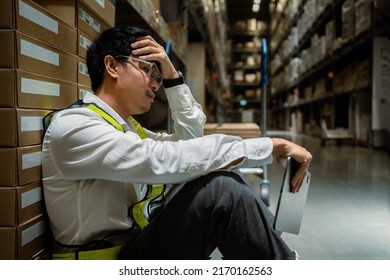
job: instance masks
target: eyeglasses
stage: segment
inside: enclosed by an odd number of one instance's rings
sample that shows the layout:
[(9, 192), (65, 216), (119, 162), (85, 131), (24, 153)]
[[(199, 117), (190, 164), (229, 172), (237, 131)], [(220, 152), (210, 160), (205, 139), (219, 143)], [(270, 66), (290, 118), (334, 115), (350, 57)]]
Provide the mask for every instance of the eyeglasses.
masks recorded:
[(145, 72), (150, 80), (151, 81), (157, 83), (158, 87), (154, 90), (158, 90), (162, 83), (163, 79), (159, 70), (156, 64), (151, 62), (136, 58), (131, 56), (119, 55), (115, 57), (118, 58), (124, 58), (132, 60), (139, 62), (139, 69), (140, 69)]

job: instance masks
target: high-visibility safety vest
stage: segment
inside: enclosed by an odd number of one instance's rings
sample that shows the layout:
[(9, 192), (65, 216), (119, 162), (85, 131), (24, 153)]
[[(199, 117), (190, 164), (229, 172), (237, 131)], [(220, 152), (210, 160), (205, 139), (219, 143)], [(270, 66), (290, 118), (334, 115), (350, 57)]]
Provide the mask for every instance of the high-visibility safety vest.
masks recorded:
[[(132, 230), (136, 232), (141, 230), (148, 225), (150, 220), (163, 206), (165, 199), (165, 187), (162, 183), (155, 185), (147, 185), (147, 190), (143, 199), (131, 205), (128, 209), (128, 215), (133, 219), (134, 223)], [(82, 260), (103, 260), (118, 259), (121, 246), (117, 246), (104, 249), (81, 251), (73, 253), (69, 253), (53, 254), (53, 259), (69, 260), (73, 260), (77, 259)], [(102, 109), (93, 103), (85, 103), (81, 100), (79, 100), (71, 105), (67, 108), (77, 108), (84, 107), (89, 109), (96, 113), (115, 128), (119, 131), (124, 132), (123, 128), (115, 119)], [(143, 128), (131, 115), (129, 119), (136, 129), (137, 134), (142, 139), (147, 138), (147, 134)], [(58, 111), (54, 111), (44, 117), (43, 122), (44, 129), (46, 130), (50, 124), (53, 117)]]

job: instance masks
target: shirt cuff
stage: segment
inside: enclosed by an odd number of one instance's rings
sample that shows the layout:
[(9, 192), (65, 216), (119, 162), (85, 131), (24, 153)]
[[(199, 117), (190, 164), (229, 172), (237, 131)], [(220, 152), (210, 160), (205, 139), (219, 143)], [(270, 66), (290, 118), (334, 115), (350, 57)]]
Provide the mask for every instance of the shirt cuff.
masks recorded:
[(165, 91), (168, 101), (171, 110), (181, 110), (189, 108), (192, 106), (192, 103), (190, 95), (190, 90), (186, 84), (183, 84), (178, 86), (167, 88), (166, 87)]
[(262, 137), (259, 138), (244, 139), (245, 147), (247, 155), (248, 155), (246, 160), (243, 164), (244, 166), (239, 167), (255, 167), (269, 164), (273, 162), (273, 158), (272, 154), (273, 148), (273, 143), (270, 137)]

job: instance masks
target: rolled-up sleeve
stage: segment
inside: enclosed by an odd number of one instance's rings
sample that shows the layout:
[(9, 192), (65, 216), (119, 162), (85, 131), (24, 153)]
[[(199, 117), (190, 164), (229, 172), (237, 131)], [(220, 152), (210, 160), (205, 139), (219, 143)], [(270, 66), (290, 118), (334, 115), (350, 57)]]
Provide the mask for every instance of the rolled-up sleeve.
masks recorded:
[(170, 88), (165, 89), (165, 90), (170, 108), (172, 118), (174, 123), (175, 137), (177, 140), (182, 139), (182, 140), (194, 138), (203, 136), (204, 129), (204, 125), (206, 121), (206, 117), (200, 105), (196, 101), (187, 85), (183, 84), (184, 85), (177, 86)]

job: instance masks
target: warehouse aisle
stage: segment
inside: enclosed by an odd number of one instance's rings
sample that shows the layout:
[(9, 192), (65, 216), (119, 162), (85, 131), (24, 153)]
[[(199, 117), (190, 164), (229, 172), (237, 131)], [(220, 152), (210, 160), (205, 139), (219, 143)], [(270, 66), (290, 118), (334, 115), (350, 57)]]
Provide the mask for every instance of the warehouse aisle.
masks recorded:
[[(308, 148), (313, 153), (313, 161), (311, 165), (312, 180), (300, 234), (298, 236), (284, 233), (283, 237), (293, 250), (297, 250), (302, 259), (342, 260), (347, 259), (390, 259), (390, 191), (389, 176), (390, 160), (387, 151), (357, 147), (353, 147), (347, 143), (343, 143), (339, 148), (335, 143), (329, 142), (325, 148), (321, 148), (319, 139), (306, 136), (298, 137), (291, 137), (286, 134), (282, 137), (288, 138)], [(275, 210), (282, 177), (283, 168), (279, 165), (274, 163), (268, 167), (268, 176), (271, 185), (270, 196), (270, 208), (273, 213)], [(269, 136), (279, 135), (271, 132)]]

